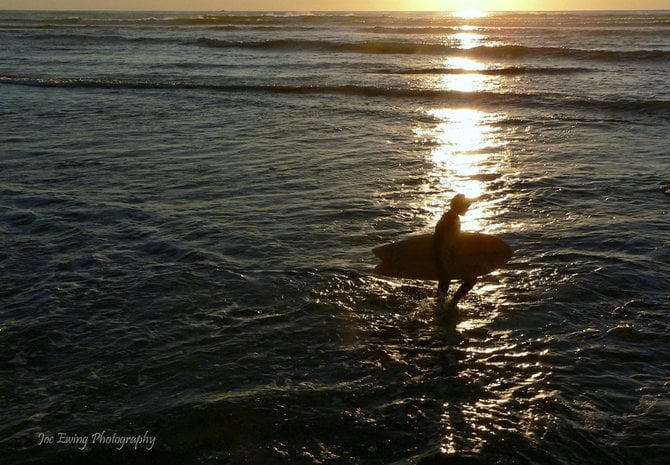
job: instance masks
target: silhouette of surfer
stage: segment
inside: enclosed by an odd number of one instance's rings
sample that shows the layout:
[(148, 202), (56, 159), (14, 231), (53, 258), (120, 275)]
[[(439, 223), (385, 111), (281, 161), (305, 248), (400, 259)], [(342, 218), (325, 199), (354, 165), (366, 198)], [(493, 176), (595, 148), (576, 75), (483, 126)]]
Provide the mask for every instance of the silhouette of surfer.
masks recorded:
[[(473, 201), (458, 193), (451, 201), (449, 210), (444, 213), (436, 225), (434, 232), (415, 235), (408, 238), (373, 248), (374, 255), (383, 261), (375, 266), (374, 273), (380, 276), (405, 279), (438, 280), (437, 298), (437, 310), (447, 310), (447, 316), (455, 316), (457, 303), (475, 286), (479, 276), (484, 276), (500, 268), (510, 260), (514, 251), (505, 241), (498, 237), (480, 232), (461, 232), (460, 216), (466, 213)], [(452, 280), (459, 280), (463, 282), (453, 295), (445, 309), (448, 292)]]
[[(443, 302), (447, 295), (452, 279), (449, 268), (449, 264), (453, 261), (456, 241), (461, 231), (460, 216), (464, 215), (473, 202), (462, 194), (458, 194), (450, 201), (450, 209), (442, 215), (435, 228), (434, 241), (434, 250), (439, 281), (437, 293), (439, 303)], [(476, 282), (476, 277), (464, 281), (454, 294), (449, 304), (450, 310), (455, 310), (458, 303), (474, 286)]]

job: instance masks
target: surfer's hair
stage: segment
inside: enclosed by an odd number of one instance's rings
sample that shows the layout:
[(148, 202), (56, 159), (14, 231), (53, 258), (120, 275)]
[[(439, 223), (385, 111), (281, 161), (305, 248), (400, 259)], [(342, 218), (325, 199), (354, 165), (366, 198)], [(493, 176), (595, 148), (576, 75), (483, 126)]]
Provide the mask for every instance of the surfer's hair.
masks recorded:
[(470, 207), (471, 201), (465, 197), (466, 196), (460, 193), (453, 197), (450, 203), (450, 208), (455, 211), (460, 212), (464, 212)]

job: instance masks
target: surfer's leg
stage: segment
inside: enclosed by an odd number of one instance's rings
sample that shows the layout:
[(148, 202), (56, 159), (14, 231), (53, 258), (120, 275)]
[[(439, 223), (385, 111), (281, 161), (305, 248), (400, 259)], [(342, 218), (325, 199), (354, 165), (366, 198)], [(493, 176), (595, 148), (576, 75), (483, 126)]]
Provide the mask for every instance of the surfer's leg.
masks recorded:
[(437, 294), (438, 298), (444, 299), (447, 295), (450, 287), (451, 281), (450, 277), (444, 273), (440, 273), (439, 281), (438, 285)]
[(436, 311), (438, 315), (445, 311), (447, 309), (448, 301), (447, 297), (451, 282), (451, 280), (449, 277), (441, 275), (439, 280), (436, 297)]
[(438, 291), (438, 295), (447, 295), (450, 285), (450, 279), (446, 278), (448, 279), (440, 279), (439, 281), (438, 288), (437, 293)]
[(438, 283), (437, 296), (440, 300), (446, 298), (451, 282), (451, 277), (447, 271), (442, 261), (442, 253), (439, 247), (436, 250), (435, 261), (436, 259), (436, 267), (438, 278)]
[(473, 288), (476, 283), (476, 279), (470, 279), (464, 281), (454, 294), (449, 304), (451, 307), (455, 307), (462, 298)]

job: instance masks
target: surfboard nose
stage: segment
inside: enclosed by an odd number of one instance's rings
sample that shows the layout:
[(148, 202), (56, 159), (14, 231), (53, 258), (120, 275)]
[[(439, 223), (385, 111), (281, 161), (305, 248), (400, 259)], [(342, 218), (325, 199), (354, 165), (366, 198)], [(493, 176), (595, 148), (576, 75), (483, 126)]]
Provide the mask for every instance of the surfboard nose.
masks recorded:
[(496, 262), (496, 266), (500, 267), (507, 263), (510, 260), (514, 253), (514, 249), (505, 242), (501, 241), (500, 245), (496, 250), (495, 256)]
[(491, 247), (489, 247), (484, 259), (485, 260), (487, 272), (489, 272), (502, 267), (509, 261), (515, 251), (507, 243), (496, 237), (495, 244), (492, 241)]
[(506, 250), (502, 251), (501, 249), (501, 252), (504, 252), (505, 259), (505, 263), (510, 260), (514, 253), (514, 249), (506, 243), (505, 242)]

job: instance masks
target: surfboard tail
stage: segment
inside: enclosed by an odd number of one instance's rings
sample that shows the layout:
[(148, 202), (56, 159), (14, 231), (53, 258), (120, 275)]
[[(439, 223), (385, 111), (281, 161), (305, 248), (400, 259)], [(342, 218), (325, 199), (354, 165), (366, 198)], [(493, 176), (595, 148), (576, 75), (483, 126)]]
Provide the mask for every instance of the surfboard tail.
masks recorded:
[(404, 262), (383, 261), (374, 268), (374, 274), (382, 276), (405, 279), (428, 280), (438, 280), (437, 271), (435, 265), (431, 266), (422, 261)]

